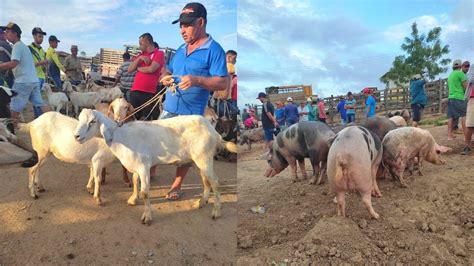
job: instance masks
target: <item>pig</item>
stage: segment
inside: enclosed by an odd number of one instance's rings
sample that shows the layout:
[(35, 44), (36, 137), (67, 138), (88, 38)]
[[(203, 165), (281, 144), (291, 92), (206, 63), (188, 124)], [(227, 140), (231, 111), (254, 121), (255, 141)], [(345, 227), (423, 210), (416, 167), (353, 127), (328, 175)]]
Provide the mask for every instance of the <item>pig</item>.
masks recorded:
[(397, 125), (392, 121), (389, 118), (381, 116), (377, 116), (367, 119), (363, 122), (359, 124), (357, 124), (373, 132), (378, 136), (381, 141), (384, 137), (389, 131), (397, 128)]
[(399, 115), (391, 117), (388, 119), (392, 121), (399, 127), (405, 127), (407, 124), (406, 120), (401, 116)]
[(392, 177), (400, 181), (402, 187), (408, 187), (403, 177), (403, 173), (406, 167), (409, 163), (413, 162), (416, 156), (418, 159), (418, 173), (422, 176), (421, 165), (423, 160), (438, 165), (444, 164), (445, 162), (440, 155), (443, 147), (436, 144), (435, 140), (429, 131), (414, 127), (403, 127), (390, 131), (384, 138), (382, 142), (384, 148), (383, 165), (390, 173)]
[(240, 138), (240, 144), (241, 146), (245, 144), (249, 145), (248, 146), (248, 150), (251, 150), (251, 144), (254, 142), (258, 142), (263, 140), (264, 132), (263, 128), (256, 128), (254, 129), (244, 130), (241, 135)]
[(270, 158), (268, 161), (268, 167), (265, 172), (265, 176), (272, 177), (285, 169), (289, 164), (292, 172), (292, 182), (298, 181), (296, 162), (298, 162), (304, 179), (306, 179), (307, 175), (304, 163), (304, 158), (309, 158), (313, 169), (313, 176), (310, 184), (320, 184), (325, 174), (326, 170), (327, 156), (329, 149), (329, 140), (335, 136), (335, 133), (331, 130), (327, 124), (315, 121), (302, 121), (289, 127), (279, 134), (277, 136), (270, 149)]
[(401, 109), (403, 110), (393, 110), (389, 112), (388, 112), (387, 116), (390, 118), (394, 116), (402, 116), (405, 120), (408, 123), (411, 117), (411, 113), (410, 111), (406, 109)]
[(349, 126), (339, 132), (333, 140), (328, 155), (327, 171), (330, 188), (335, 192), (338, 206), (337, 213), (345, 217), (345, 192), (349, 190), (355, 190), (361, 195), (362, 201), (372, 217), (378, 220), (379, 214), (374, 211), (371, 201), (372, 191), (378, 196), (382, 196), (376, 182), (376, 174), (379, 166), (382, 159), (383, 149), (380, 138), (373, 132), (363, 127), (357, 126)]

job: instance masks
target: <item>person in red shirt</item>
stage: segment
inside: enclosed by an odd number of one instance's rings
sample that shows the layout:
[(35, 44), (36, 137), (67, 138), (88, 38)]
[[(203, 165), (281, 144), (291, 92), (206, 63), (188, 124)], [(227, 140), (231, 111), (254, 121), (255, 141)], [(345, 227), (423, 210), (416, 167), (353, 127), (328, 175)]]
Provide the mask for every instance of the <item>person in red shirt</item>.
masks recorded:
[(318, 99), (318, 117), (320, 122), (326, 123), (327, 116), (326, 113), (325, 109), (324, 100), (322, 99)]
[[(156, 90), (159, 80), (162, 68), (165, 63), (164, 58), (164, 53), (155, 48), (153, 38), (150, 33), (145, 33), (139, 37), (139, 45), (142, 52), (134, 58), (133, 62), (129, 65), (128, 72), (131, 73), (137, 70), (130, 93), (130, 102), (134, 108), (137, 108), (152, 98), (156, 94)], [(159, 114), (158, 108), (155, 108), (151, 114), (150, 113), (155, 103), (152, 103), (134, 115), (140, 120), (154, 120), (158, 118)]]

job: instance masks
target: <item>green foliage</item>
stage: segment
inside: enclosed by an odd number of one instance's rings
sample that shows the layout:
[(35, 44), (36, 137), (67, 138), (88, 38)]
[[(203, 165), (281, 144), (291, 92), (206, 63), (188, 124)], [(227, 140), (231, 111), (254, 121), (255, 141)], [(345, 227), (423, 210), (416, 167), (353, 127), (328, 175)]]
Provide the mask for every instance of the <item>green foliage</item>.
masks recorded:
[(425, 73), (425, 76), (432, 80), (439, 74), (448, 70), (447, 65), (452, 61), (447, 58), (443, 58), (443, 56), (449, 53), (449, 45), (442, 45), (440, 39), (441, 27), (436, 27), (430, 30), (427, 35), (419, 33), (416, 22), (411, 25), (412, 31), (410, 36), (405, 38), (404, 42), (401, 46), (401, 49), (407, 54), (398, 56), (394, 60), (391, 69), (384, 76), (380, 78), (380, 81), (387, 84), (390, 80), (394, 81), (397, 85), (400, 85), (408, 82), (413, 74), (418, 74)]

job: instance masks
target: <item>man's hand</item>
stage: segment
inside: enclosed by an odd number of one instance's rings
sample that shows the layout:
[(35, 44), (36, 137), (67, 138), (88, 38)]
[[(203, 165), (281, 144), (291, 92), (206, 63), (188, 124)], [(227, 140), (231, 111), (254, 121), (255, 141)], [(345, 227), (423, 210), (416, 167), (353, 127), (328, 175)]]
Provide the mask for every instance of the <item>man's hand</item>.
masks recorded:
[(164, 86), (171, 86), (174, 82), (175, 81), (172, 75), (167, 75), (163, 77), (160, 81)]
[(151, 63), (151, 59), (148, 57), (143, 55), (139, 58), (146, 64), (150, 64)]
[(181, 82), (177, 85), (183, 90), (185, 90), (193, 86), (197, 85), (197, 77), (191, 76), (192, 75), (181, 76)]

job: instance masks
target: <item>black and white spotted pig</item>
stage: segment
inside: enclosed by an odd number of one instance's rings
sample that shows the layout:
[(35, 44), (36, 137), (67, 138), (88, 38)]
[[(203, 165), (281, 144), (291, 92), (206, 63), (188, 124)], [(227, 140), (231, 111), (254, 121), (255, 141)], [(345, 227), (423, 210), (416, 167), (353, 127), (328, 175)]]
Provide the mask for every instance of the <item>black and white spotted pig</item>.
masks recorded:
[[(268, 177), (276, 175), (290, 165), (291, 168), (293, 181), (298, 181), (296, 162), (298, 162), (304, 179), (307, 178), (304, 162), (304, 158), (309, 158), (313, 169), (313, 177), (310, 183), (314, 183), (319, 184), (325, 175), (327, 156), (329, 149), (329, 140), (333, 138), (335, 134), (327, 124), (315, 121), (303, 121), (289, 127), (278, 135), (272, 145), (270, 152), (272, 157), (268, 162), (268, 167), (264, 175)], [(318, 177), (316, 182), (316, 175)]]

